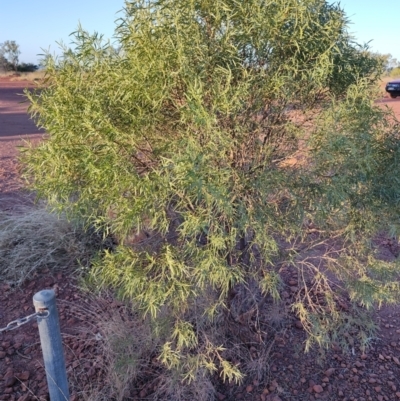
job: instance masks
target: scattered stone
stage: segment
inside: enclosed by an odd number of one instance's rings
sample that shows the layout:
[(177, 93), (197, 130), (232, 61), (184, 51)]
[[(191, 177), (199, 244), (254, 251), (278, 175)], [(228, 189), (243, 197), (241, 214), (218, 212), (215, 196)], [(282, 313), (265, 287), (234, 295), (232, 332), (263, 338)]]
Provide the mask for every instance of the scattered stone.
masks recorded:
[(15, 376), (11, 376), (13, 377), (7, 377), (5, 381), (5, 387), (12, 387), (15, 383), (17, 380)]
[(295, 324), (294, 324), (297, 329), (303, 329), (303, 325), (300, 320), (296, 320)]
[(25, 371), (21, 373), (16, 375), (19, 380), (24, 381), (28, 380), (30, 376), (30, 372), (29, 371)]
[(324, 372), (325, 376), (329, 377), (335, 372), (335, 368), (330, 368), (328, 369)]
[(323, 392), (324, 390), (322, 386), (320, 385), (314, 385), (313, 388), (314, 392), (318, 393), (318, 394)]

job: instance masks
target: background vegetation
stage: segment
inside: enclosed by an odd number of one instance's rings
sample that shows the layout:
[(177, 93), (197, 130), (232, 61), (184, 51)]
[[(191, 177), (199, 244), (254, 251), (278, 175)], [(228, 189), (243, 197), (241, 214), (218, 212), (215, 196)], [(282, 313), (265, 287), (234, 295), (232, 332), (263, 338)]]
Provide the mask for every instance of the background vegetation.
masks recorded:
[(20, 53), (19, 46), (15, 41), (8, 40), (3, 43), (0, 43), (0, 71), (6, 72), (11, 70), (15, 72), (33, 72), (40, 68), (32, 63), (19, 63), (19, 57)]
[(395, 67), (397, 68), (393, 68), (390, 72), (390, 76), (394, 78), (400, 77), (400, 67)]

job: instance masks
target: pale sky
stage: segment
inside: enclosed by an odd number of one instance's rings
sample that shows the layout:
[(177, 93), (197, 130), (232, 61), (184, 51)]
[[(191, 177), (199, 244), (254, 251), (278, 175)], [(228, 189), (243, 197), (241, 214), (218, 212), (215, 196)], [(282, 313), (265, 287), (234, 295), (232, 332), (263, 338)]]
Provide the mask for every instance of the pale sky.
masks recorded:
[[(51, 0), (0, 0), (0, 44), (6, 40), (15, 40), (20, 46), (21, 53), (19, 61), (24, 62), (38, 63), (39, 59), (38, 54), (43, 53), (41, 49), (50, 49), (50, 52), (58, 52), (57, 42), (62, 41), (68, 46), (71, 41), (69, 34), (75, 30), (80, 22), (84, 28), (91, 33), (95, 31), (103, 34), (107, 38), (112, 38), (115, 26), (115, 21), (124, 14), (119, 12), (124, 6), (124, 0), (69, 0), (65, 1)], [(340, 3), (352, 23), (349, 27), (349, 31), (354, 34), (356, 41), (362, 44), (371, 40), (370, 46), (372, 51), (385, 54), (390, 53), (400, 61), (400, 41), (399, 37), (400, 19), (400, 0), (342, 0)]]

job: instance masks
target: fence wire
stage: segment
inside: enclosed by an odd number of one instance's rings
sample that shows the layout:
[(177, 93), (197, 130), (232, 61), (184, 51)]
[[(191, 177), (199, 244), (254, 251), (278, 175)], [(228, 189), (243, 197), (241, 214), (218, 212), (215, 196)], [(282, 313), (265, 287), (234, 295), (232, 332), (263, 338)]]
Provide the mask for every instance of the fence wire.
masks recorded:
[(2, 328), (0, 328), (0, 333), (7, 331), (13, 330), (17, 328), (38, 318), (46, 318), (50, 315), (48, 310), (44, 310), (42, 311), (36, 312), (32, 314), (25, 317), (14, 320), (9, 323), (6, 327)]

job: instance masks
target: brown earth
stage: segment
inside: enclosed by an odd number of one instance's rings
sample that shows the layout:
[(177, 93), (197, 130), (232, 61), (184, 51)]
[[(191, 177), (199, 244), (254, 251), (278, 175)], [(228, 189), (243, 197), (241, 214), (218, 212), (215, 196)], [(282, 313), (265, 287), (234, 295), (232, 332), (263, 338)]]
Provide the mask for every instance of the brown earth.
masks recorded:
[[(304, 331), (294, 319), (285, 321), (279, 331), (265, 325), (260, 339), (248, 345), (249, 358), (260, 364), (260, 355), (265, 355), (266, 344), (274, 344), (265, 361), (267, 375), (260, 377), (247, 377), (242, 385), (220, 385), (215, 399), (222, 400), (292, 401), (299, 400), (386, 401), (400, 399), (400, 307), (377, 310), (376, 321), (380, 326), (379, 337), (365, 353), (355, 346), (350, 354), (343, 353), (336, 343), (321, 362), (316, 351), (304, 354)], [(87, 295), (79, 289), (74, 278), (66, 272), (53, 272), (43, 269), (20, 288), (15, 289), (4, 283), (0, 283), (0, 330), (13, 320), (33, 313), (32, 298), (35, 292), (45, 288), (52, 288), (56, 291), (60, 315), (62, 336), (66, 355), (67, 372), (71, 390), (71, 401), (86, 400), (91, 388), (104, 386), (105, 364), (97, 335), (97, 328), (90, 312), (91, 308)], [(0, 333), (0, 400), (23, 401), (49, 399), (36, 323), (29, 323), (15, 330)], [(43, 133), (38, 130), (26, 114), (27, 104), (18, 95), (27, 83), (3, 80), (0, 85), (0, 210), (12, 210), (20, 202), (29, 202), (21, 191), (16, 148), (25, 139), (39, 141)], [(124, 400), (140, 400), (151, 399), (152, 385), (143, 380), (135, 384), (130, 393), (125, 394)], [(382, 239), (381, 246), (386, 258), (394, 259), (399, 251), (390, 240)], [(400, 99), (383, 98), (377, 101), (383, 107), (391, 107), (400, 119)], [(287, 291), (285, 296), (289, 302), (297, 284), (295, 273), (287, 272)], [(118, 314), (122, 305), (111, 298), (103, 304), (102, 310), (109, 308), (111, 314)]]

